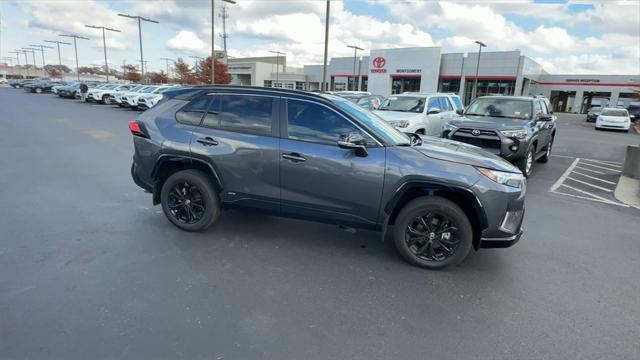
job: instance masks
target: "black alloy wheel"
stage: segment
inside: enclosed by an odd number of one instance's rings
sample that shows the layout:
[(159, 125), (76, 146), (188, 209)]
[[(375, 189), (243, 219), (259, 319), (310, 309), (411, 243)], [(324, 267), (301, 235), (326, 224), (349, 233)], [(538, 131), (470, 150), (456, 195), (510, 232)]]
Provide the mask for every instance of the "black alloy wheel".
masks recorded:
[(413, 255), (423, 260), (441, 262), (453, 256), (460, 244), (460, 242), (457, 236), (458, 229), (453, 221), (445, 215), (435, 212), (429, 212), (425, 214), (415, 217), (413, 221), (406, 227), (405, 238), (406, 245)]
[(395, 246), (399, 254), (409, 263), (421, 267), (432, 269), (437, 269), (460, 263), (469, 253), (472, 247), (473, 235), (473, 229), (469, 219), (463, 210), (455, 203), (448, 199), (436, 196), (432, 197), (425, 197), (414, 198), (404, 206), (395, 220), (393, 235)]
[(168, 205), (171, 215), (179, 222), (187, 224), (194, 224), (201, 220), (206, 210), (206, 204), (204, 201), (201, 193), (197, 186), (186, 181), (177, 184), (169, 191), (168, 198)]
[(200, 171), (188, 169), (176, 172), (167, 178), (162, 186), (160, 197), (163, 210), (167, 219), (180, 229), (187, 231), (200, 231), (204, 230), (214, 223), (218, 218), (221, 212), (220, 202), (215, 188), (206, 174)]

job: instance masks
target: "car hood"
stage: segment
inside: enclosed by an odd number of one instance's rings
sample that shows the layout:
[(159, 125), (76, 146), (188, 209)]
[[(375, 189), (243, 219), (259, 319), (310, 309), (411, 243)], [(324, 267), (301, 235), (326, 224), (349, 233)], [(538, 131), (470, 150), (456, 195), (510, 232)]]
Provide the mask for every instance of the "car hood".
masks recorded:
[(448, 123), (458, 127), (462, 127), (471, 128), (475, 127), (479, 128), (500, 130), (520, 128), (528, 121), (526, 120), (522, 120), (485, 116), (463, 116), (450, 121)]
[(429, 157), (441, 160), (467, 164), (474, 166), (487, 168), (495, 170), (516, 173), (520, 173), (520, 170), (509, 162), (478, 147), (457, 141), (432, 137), (425, 137), (421, 136), (422, 144), (413, 146), (414, 149)]
[(409, 120), (422, 117), (423, 113), (404, 112), (398, 111), (374, 110), (373, 113), (379, 116), (383, 119), (387, 121)]

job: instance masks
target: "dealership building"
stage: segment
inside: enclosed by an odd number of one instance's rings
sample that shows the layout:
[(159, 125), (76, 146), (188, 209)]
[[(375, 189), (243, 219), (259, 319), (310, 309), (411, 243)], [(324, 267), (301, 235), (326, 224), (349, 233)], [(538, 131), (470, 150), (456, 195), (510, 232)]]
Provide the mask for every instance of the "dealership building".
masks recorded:
[[(640, 73), (632, 75), (559, 75), (547, 73), (540, 64), (518, 51), (481, 52), (479, 62), (477, 53), (441, 53), (441, 47), (417, 47), (413, 48), (372, 49), (369, 56), (331, 58), (327, 70), (327, 88), (332, 91), (359, 90), (385, 96), (405, 92), (446, 92), (459, 94), (466, 105), (470, 102), (474, 84), (478, 80), (477, 96), (501, 94), (505, 95), (544, 95), (550, 99), (555, 111), (585, 113), (590, 106), (627, 106), (631, 103), (634, 90), (640, 90)], [(229, 70), (235, 84), (274, 87), (313, 91), (321, 89), (323, 65), (305, 65), (303, 69), (287, 67), (285, 56), (247, 59), (229, 59)]]

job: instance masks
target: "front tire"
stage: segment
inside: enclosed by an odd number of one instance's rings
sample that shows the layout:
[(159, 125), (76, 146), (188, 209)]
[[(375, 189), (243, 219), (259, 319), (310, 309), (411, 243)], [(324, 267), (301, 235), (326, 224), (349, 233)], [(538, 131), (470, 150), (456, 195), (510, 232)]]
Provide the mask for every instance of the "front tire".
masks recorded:
[(518, 161), (517, 166), (520, 169), (524, 176), (528, 178), (531, 174), (533, 166), (535, 153), (535, 147), (531, 146), (531, 148), (530, 146), (522, 159)]
[(35, 91), (36, 93), (40, 94), (44, 91), (40, 88), (36, 88)]
[(106, 105), (110, 105), (111, 104), (110, 97), (109, 95), (104, 95), (102, 98), (102, 103)]
[(473, 231), (470, 221), (460, 207), (451, 201), (441, 197), (419, 197), (406, 204), (397, 217), (393, 231), (395, 247), (404, 260), (413, 265), (430, 269), (437, 269), (457, 264), (466, 258), (472, 246)]
[(185, 231), (193, 232), (204, 231), (217, 220), (221, 212), (220, 202), (217, 194), (208, 177), (200, 171), (194, 170), (184, 170), (175, 173), (168, 178), (164, 183), (161, 190), (161, 204), (166, 217), (177, 227)]

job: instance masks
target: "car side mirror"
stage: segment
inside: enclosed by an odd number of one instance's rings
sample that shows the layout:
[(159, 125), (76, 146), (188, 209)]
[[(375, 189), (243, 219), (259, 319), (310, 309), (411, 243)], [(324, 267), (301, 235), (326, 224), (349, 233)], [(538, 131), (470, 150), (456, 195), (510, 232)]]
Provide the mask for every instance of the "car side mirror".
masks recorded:
[(360, 157), (364, 157), (368, 156), (368, 152), (366, 146), (366, 139), (361, 135), (357, 133), (353, 133), (349, 134), (340, 136), (340, 140), (338, 142), (338, 147), (345, 149), (355, 150), (355, 154)]
[(539, 116), (538, 114), (537, 121), (543, 122), (550, 121), (552, 120), (552, 116), (549, 114), (540, 114)]
[(431, 115), (438, 114), (440, 113), (440, 109), (438, 108), (432, 108), (428, 110), (427, 115)]
[(456, 114), (461, 115), (465, 114), (464, 113), (464, 109), (457, 109), (456, 112)]

